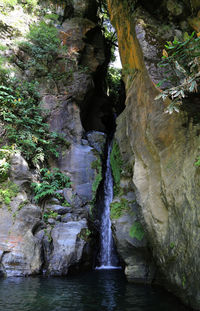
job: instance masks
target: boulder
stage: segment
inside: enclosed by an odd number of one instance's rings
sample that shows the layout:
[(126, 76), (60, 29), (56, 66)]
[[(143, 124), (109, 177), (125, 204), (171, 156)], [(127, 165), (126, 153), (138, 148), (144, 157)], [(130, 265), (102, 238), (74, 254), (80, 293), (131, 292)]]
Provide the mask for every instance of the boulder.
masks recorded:
[(87, 139), (89, 143), (89, 145), (95, 149), (99, 154), (104, 154), (104, 150), (106, 142), (107, 136), (105, 133), (96, 131), (91, 131), (86, 133)]
[(32, 175), (29, 168), (27, 161), (24, 159), (20, 153), (14, 153), (14, 154), (11, 159), (11, 163), (10, 174), (11, 179), (18, 185), (22, 187), (30, 185), (30, 184), (32, 180)]
[(8, 211), (7, 207), (3, 206), (0, 211), (1, 215), (0, 220), (0, 244), (1, 254), (0, 265), (0, 269), (3, 274), (7, 276), (20, 276), (37, 274), (41, 272), (42, 262), (42, 240), (35, 236), (34, 235), (34, 231), (41, 226), (41, 213), (40, 208), (32, 204), (26, 204), (19, 209), (19, 204), (23, 202), (20, 194), (15, 198), (15, 203), (11, 202), (10, 207)]
[(47, 270), (50, 275), (67, 275), (69, 267), (75, 265), (80, 264), (83, 253), (84, 247), (86, 243), (81, 237), (80, 234), (82, 229), (87, 227), (87, 222), (85, 218), (77, 222), (71, 221), (66, 223), (62, 222), (55, 225), (55, 226), (52, 230), (51, 234), (53, 249), (49, 259), (48, 266)]

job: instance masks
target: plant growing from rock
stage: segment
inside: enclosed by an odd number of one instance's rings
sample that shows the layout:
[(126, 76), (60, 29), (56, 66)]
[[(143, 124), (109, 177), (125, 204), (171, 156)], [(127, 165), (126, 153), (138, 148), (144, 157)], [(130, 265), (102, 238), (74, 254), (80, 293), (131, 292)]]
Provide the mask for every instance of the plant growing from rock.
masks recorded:
[(10, 158), (11, 156), (14, 152), (14, 146), (2, 146), (0, 149), (0, 182), (1, 182), (5, 181), (8, 177), (8, 175), (10, 168)]
[(109, 94), (109, 98), (112, 100), (116, 107), (119, 105), (120, 96), (121, 86), (122, 81), (121, 78), (122, 70), (117, 68), (111, 67), (108, 68), (107, 78), (107, 82)]
[(176, 37), (173, 42), (168, 41), (163, 52), (162, 60), (160, 63), (160, 67), (165, 67), (167, 77), (158, 84), (158, 86), (167, 81), (170, 81), (173, 86), (165, 90), (155, 98), (157, 99), (162, 98), (164, 101), (168, 96), (172, 100), (169, 106), (167, 107), (166, 112), (171, 114), (174, 111), (179, 111), (179, 108), (183, 101), (185, 97), (189, 96), (189, 94), (194, 92), (198, 92), (198, 89), (200, 81), (200, 37), (197, 37), (194, 32), (190, 36), (185, 32), (183, 40), (178, 40)]
[(46, 211), (43, 215), (43, 218), (46, 223), (47, 223), (49, 218), (51, 218), (56, 219), (58, 215), (58, 213), (51, 210)]
[(93, 169), (95, 169), (97, 174), (96, 173), (95, 179), (92, 185), (92, 203), (95, 203), (96, 195), (98, 188), (101, 182), (103, 177), (102, 174), (102, 163), (100, 158), (99, 156), (97, 160), (92, 162), (91, 167)]
[(131, 210), (130, 203), (133, 203), (125, 199), (126, 198), (121, 198), (120, 201), (112, 202), (110, 205), (111, 209), (110, 211), (110, 215), (111, 219), (117, 219), (121, 217), (124, 213), (128, 213), (132, 211)]
[(4, 85), (0, 85), (0, 118), (5, 125), (7, 139), (12, 144), (16, 144), (17, 149), (21, 150), (22, 154), (30, 164), (37, 167), (43, 161), (50, 156), (54, 156), (58, 157), (58, 147), (66, 141), (61, 135), (54, 132), (49, 132), (49, 126), (45, 121), (45, 119), (42, 115), (42, 111), (39, 105), (39, 95), (36, 90), (37, 84), (35, 83), (24, 82), (23, 85), (16, 83), (14, 79), (10, 81), (12, 86), (8, 87)]
[(51, 171), (46, 168), (44, 168), (40, 170), (41, 176), (41, 181), (36, 183), (32, 183), (32, 187), (35, 195), (34, 198), (37, 203), (39, 203), (48, 198), (48, 197), (52, 197), (52, 196), (64, 201), (64, 197), (59, 193), (58, 194), (58, 190), (61, 190), (65, 188), (69, 188), (71, 185), (70, 178), (64, 174), (57, 168), (53, 168)]
[(119, 147), (116, 141), (117, 140), (114, 140), (110, 157), (110, 160), (112, 171), (114, 182), (114, 195), (116, 195), (119, 193), (120, 189), (120, 182), (122, 170), (122, 164), (123, 164), (120, 152)]
[(145, 234), (142, 226), (140, 222), (136, 221), (135, 221), (133, 225), (132, 225), (130, 229), (129, 234), (132, 238), (135, 238), (140, 241), (143, 239), (144, 235)]
[(19, 191), (19, 187), (14, 183), (9, 180), (8, 180), (1, 183), (0, 194), (0, 206), (3, 202), (8, 208), (9, 211), (10, 209), (10, 204), (12, 199), (17, 195)]
[(59, 65), (57, 65), (57, 59), (62, 58), (63, 52), (65, 55), (64, 59), (66, 60), (66, 65), (68, 60), (67, 55), (67, 48), (61, 44), (61, 40), (59, 36), (59, 31), (54, 25), (55, 20), (52, 17), (52, 15), (47, 15), (44, 20), (40, 21), (38, 24), (34, 24), (30, 26), (30, 30), (27, 36), (27, 41), (20, 42), (19, 45), (20, 49), (28, 55), (28, 58), (26, 62), (16, 59), (17, 65), (24, 70), (28, 70), (30, 75), (34, 78), (46, 77), (55, 81), (60, 80), (63, 78), (68, 79), (72, 73), (70, 69), (67, 71), (61, 72)]

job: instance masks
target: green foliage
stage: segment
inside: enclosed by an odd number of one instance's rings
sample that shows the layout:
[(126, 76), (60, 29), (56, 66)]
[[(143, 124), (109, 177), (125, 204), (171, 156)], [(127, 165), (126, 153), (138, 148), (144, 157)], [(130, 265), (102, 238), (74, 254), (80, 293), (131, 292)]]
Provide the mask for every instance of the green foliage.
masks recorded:
[(95, 179), (92, 185), (92, 194), (93, 192), (92, 202), (94, 203), (96, 197), (96, 193), (100, 184), (100, 183), (102, 180), (102, 165), (100, 157), (97, 160), (92, 162), (91, 167), (91, 168), (96, 170), (97, 174), (96, 173)]
[(38, 2), (38, 0), (18, 0), (18, 2), (22, 4), (23, 8), (29, 12), (31, 12), (35, 10), (37, 6)]
[(20, 203), (17, 209), (19, 211), (26, 205), (29, 203), (29, 200), (24, 200), (24, 201)]
[(67, 200), (64, 200), (61, 205), (65, 207), (70, 207), (71, 206), (70, 203), (67, 202)]
[(27, 200), (25, 200), (19, 204), (16, 211), (12, 214), (13, 221), (15, 221), (16, 217), (18, 213), (25, 205), (29, 203), (29, 201)]
[(108, 10), (107, 6), (107, 2), (103, 0), (98, 0), (99, 14), (100, 25), (102, 29), (103, 34), (107, 42), (108, 48), (109, 49), (111, 54), (110, 53), (111, 59), (109, 59), (113, 62), (115, 59), (115, 50), (117, 46), (117, 37), (115, 29), (113, 28), (111, 24)]
[(199, 157), (198, 155), (197, 160), (195, 163), (196, 166), (199, 167), (200, 167), (200, 155)]
[(172, 250), (175, 246), (175, 243), (173, 242), (170, 243), (170, 247)]
[[(15, 7), (18, 4), (22, 5), (23, 8), (29, 12), (31, 12), (36, 9), (38, 2), (38, 0), (0, 0), (0, 5), (3, 9), (3, 10), (7, 9), (11, 9)], [(4, 13), (5, 13), (5, 11), (1, 11)]]
[(49, 218), (51, 218), (56, 219), (58, 215), (58, 213), (51, 210), (46, 211), (43, 215), (43, 218), (46, 223), (47, 223)]
[(49, 13), (50, 14), (46, 14), (44, 17), (45, 20), (57, 21), (59, 16), (57, 14)]
[(83, 228), (78, 236), (83, 240), (87, 242), (90, 240), (91, 232), (88, 228)]
[(172, 100), (166, 111), (171, 114), (174, 111), (179, 111), (179, 106), (182, 104), (183, 98), (189, 96), (189, 94), (194, 92), (198, 92), (198, 87), (200, 80), (200, 41), (200, 37), (196, 37), (194, 31), (190, 36), (185, 32), (184, 37), (181, 41), (175, 38), (173, 42), (168, 41), (163, 52), (163, 58), (160, 63), (160, 67), (164, 67), (165, 69), (166, 78), (159, 83), (158, 86), (167, 81), (169, 81), (174, 86), (165, 90), (155, 98), (157, 99), (161, 98), (164, 100), (169, 96)]
[(185, 287), (186, 283), (186, 278), (184, 274), (182, 277), (182, 286)]
[(130, 204), (129, 206), (130, 201), (129, 203), (125, 198), (121, 198), (120, 202), (114, 202), (110, 204), (111, 209), (110, 211), (110, 215), (111, 219), (116, 219), (120, 218), (123, 214), (131, 211)]
[(114, 182), (114, 194), (116, 195), (119, 193), (120, 189), (120, 181), (122, 169), (122, 164), (123, 164), (121, 156), (119, 147), (116, 141), (117, 140), (114, 140), (110, 157), (110, 160), (112, 171)]
[(67, 73), (59, 73), (59, 67), (56, 66), (56, 60), (59, 54), (64, 51), (64, 47), (61, 46), (61, 41), (59, 37), (58, 30), (51, 21), (49, 22), (45, 21), (41, 21), (37, 24), (30, 25), (30, 30), (27, 36), (28, 41), (22, 42), (20, 44), (20, 48), (29, 55), (29, 58), (25, 64), (18, 61), (18, 65), (22, 66), (23, 69), (28, 69), (31, 74), (35, 77), (39, 78), (42, 76), (46, 76), (53, 79), (57, 80), (61, 79), (65, 74), (66, 78), (71, 75), (71, 72)]
[(8, 178), (8, 174), (10, 169), (10, 158), (14, 151), (13, 149), (13, 145), (12, 147), (8, 146), (2, 146), (0, 150), (0, 182), (4, 181)]
[(0, 109), (0, 119), (4, 122), (6, 130), (6, 135), (11, 144), (16, 144), (17, 148), (21, 150), (22, 154), (28, 162), (35, 166), (44, 161), (45, 157), (54, 156), (58, 157), (58, 147), (66, 141), (61, 135), (54, 132), (49, 132), (49, 127), (42, 115), (42, 111), (39, 105), (39, 96), (36, 90), (37, 86), (37, 83), (24, 82), (23, 85), (13, 83), (13, 87), (9, 87), (1, 85), (0, 88), (0, 100), (1, 104)]
[(46, 227), (44, 230), (44, 234), (47, 238), (49, 243), (53, 242), (52, 241), (51, 231), (49, 231)]
[(7, 68), (5, 68), (6, 57), (1, 55), (0, 56), (0, 83), (5, 83), (7, 80), (9, 76), (10, 72), (11, 71)]
[(52, 196), (56, 197), (59, 199), (64, 200), (64, 199), (57, 191), (62, 189), (65, 188), (69, 188), (71, 185), (70, 178), (64, 174), (57, 168), (52, 169), (52, 171), (49, 170), (45, 168), (44, 168), (40, 170), (41, 176), (41, 182), (37, 183), (32, 183), (32, 187), (34, 191), (35, 196), (34, 198), (36, 202), (40, 202), (45, 199)]
[(14, 7), (17, 3), (19, 1), (15, 0), (0, 0), (0, 6), (4, 8), (4, 9), (8, 7)]
[(109, 97), (117, 107), (118, 102), (119, 102), (121, 86), (121, 69), (116, 68), (112, 67), (109, 67), (108, 69), (107, 78), (107, 82), (109, 93)]
[(8, 180), (2, 183), (1, 182), (0, 195), (0, 204), (3, 203), (7, 205), (9, 208), (12, 199), (17, 195), (19, 191), (19, 187), (14, 183)]
[(144, 235), (143, 227), (142, 226), (139, 222), (135, 221), (131, 228), (130, 227), (129, 235), (133, 238), (135, 238), (140, 241), (143, 239)]

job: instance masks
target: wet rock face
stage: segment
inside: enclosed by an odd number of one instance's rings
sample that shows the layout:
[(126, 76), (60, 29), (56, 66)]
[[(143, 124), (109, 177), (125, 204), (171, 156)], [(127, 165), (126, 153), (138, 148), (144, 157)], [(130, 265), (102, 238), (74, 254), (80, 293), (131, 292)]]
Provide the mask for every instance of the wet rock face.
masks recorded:
[[(139, 213), (143, 221), (144, 229), (153, 251), (154, 258), (163, 276), (161, 283), (176, 294), (187, 304), (199, 310), (199, 285), (197, 273), (200, 267), (198, 246), (199, 240), (199, 202), (200, 198), (199, 185), (200, 178), (199, 170), (194, 164), (198, 155), (199, 137), (197, 133), (200, 125), (190, 119), (189, 123), (187, 113), (174, 114), (171, 116), (164, 113), (165, 104), (154, 100), (159, 91), (155, 86), (156, 79), (160, 79), (160, 72), (156, 65), (157, 54), (161, 53), (160, 43), (163, 39), (162, 22), (159, 31), (160, 41), (158, 41), (158, 31), (154, 36), (151, 28), (151, 37), (148, 36), (148, 26), (146, 22), (150, 13), (145, 13), (145, 8), (140, 8), (144, 13), (139, 18), (137, 9), (132, 15), (127, 14), (127, 10), (123, 2), (108, 0), (112, 21), (118, 32), (119, 46), (123, 66), (127, 97), (125, 109), (118, 120), (116, 138), (119, 144), (122, 158), (127, 161), (126, 149), (134, 160), (131, 164), (132, 168), (132, 178), (137, 200), (140, 206)], [(170, 26), (175, 30), (183, 31), (181, 19), (178, 24)], [(171, 2), (167, 1), (171, 14), (179, 14), (170, 6)], [(122, 139), (123, 135), (122, 128), (124, 129), (126, 140)], [(124, 140), (126, 141), (127, 148), (125, 148)]]
[(125, 274), (129, 282), (140, 283), (151, 283), (154, 277), (155, 267), (152, 261), (151, 255), (148, 249), (148, 243), (140, 221), (141, 221), (138, 212), (139, 207), (133, 198), (134, 198), (134, 194), (129, 192), (127, 196), (123, 195), (123, 196), (119, 198), (115, 198), (111, 205), (112, 206), (118, 203), (118, 202), (122, 205), (125, 199), (128, 206), (128, 210), (124, 210), (119, 217), (113, 217), (112, 222), (112, 226), (113, 234), (117, 250), (118, 253), (125, 266)]
[(113, 202), (111, 204), (111, 213), (112, 229), (117, 251), (122, 261), (122, 263), (125, 267), (125, 274), (128, 281), (136, 283), (151, 283), (155, 276), (155, 266), (150, 249), (150, 245), (147, 239), (145, 228), (141, 214), (141, 207), (137, 204), (136, 197), (132, 180), (132, 171), (135, 159), (132, 150), (129, 145), (129, 139), (127, 136), (127, 129), (123, 126), (126, 119), (126, 111), (125, 109), (117, 119), (117, 128), (114, 138), (120, 148), (121, 161), (119, 189), (117, 193), (115, 193)]

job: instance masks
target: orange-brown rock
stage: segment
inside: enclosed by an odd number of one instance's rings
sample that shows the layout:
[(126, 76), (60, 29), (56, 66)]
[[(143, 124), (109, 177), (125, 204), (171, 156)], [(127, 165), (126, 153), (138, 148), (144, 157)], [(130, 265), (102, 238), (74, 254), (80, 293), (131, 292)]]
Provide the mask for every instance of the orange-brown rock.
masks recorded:
[[(154, 101), (159, 91), (153, 82), (160, 79), (161, 72), (157, 67), (157, 56), (162, 52), (161, 47), (158, 43), (158, 31), (155, 31), (154, 37), (147, 24), (149, 14), (142, 8), (143, 15), (138, 16), (138, 11), (131, 10), (128, 1), (107, 0), (112, 22), (117, 31), (127, 96), (125, 111), (118, 117), (116, 137), (123, 157), (127, 161), (126, 154), (132, 153), (134, 161), (132, 178), (145, 229), (152, 248), (154, 258), (163, 276), (162, 284), (179, 296), (186, 303), (200, 311), (200, 290), (198, 272), (200, 270), (199, 249), (198, 245), (200, 241), (199, 231), (200, 225), (200, 211), (199, 207), (200, 197), (200, 171), (194, 164), (199, 153), (199, 131), (200, 127), (198, 123), (194, 124), (193, 119), (185, 112), (175, 113), (171, 115), (164, 113), (168, 102)], [(192, 98), (188, 100), (190, 105), (194, 105)], [(155, 18), (152, 16), (152, 26)], [(153, 70), (150, 64), (155, 65)], [(159, 29), (158, 24), (154, 29)], [(161, 29), (163, 21), (160, 21)]]

